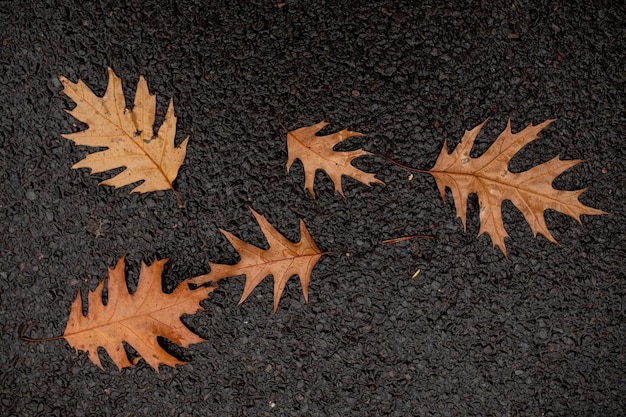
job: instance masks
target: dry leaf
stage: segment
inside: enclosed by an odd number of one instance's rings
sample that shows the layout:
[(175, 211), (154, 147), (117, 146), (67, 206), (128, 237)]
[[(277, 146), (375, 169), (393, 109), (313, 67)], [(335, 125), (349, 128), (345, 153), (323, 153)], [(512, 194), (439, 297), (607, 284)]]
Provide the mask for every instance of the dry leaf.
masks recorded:
[[(109, 82), (104, 97), (97, 97), (82, 80), (75, 83), (60, 75), (59, 78), (64, 87), (63, 92), (76, 103), (76, 107), (67, 112), (90, 127), (86, 130), (61, 135), (77, 144), (95, 147), (105, 147), (109, 149), (86, 155), (85, 159), (75, 164), (72, 168), (90, 168), (94, 174), (122, 167), (127, 168), (114, 177), (104, 181), (100, 184), (119, 187), (143, 181), (131, 191), (142, 193), (159, 190), (174, 189), (172, 184), (185, 157), (188, 138), (184, 140), (179, 147), (175, 147), (176, 120), (172, 100), (171, 100), (163, 123), (155, 136), (153, 129), (156, 109), (156, 97), (150, 94), (145, 79), (141, 76), (138, 83), (133, 108), (127, 110), (120, 78), (109, 68)], [(180, 198), (176, 195), (180, 205)]]
[(286, 166), (288, 172), (296, 158), (301, 160), (304, 168), (305, 182), (305, 187), (315, 199), (314, 184), (315, 174), (318, 169), (325, 171), (333, 182), (336, 190), (344, 197), (341, 181), (342, 175), (348, 176), (368, 185), (375, 183), (384, 184), (383, 182), (375, 178), (375, 174), (366, 173), (354, 167), (351, 163), (356, 157), (371, 155), (371, 153), (360, 149), (346, 152), (336, 152), (332, 148), (339, 143), (353, 136), (364, 136), (360, 133), (348, 131), (347, 129), (325, 136), (316, 136), (321, 129), (328, 125), (325, 121), (314, 125), (287, 132), (288, 160)]
[(208, 282), (216, 282), (224, 278), (242, 275), (246, 276), (243, 294), (239, 302), (241, 304), (250, 294), (255, 287), (268, 275), (274, 275), (274, 312), (276, 312), (282, 293), (288, 280), (295, 275), (299, 276), (305, 300), (308, 303), (308, 289), (313, 268), (323, 254), (318, 248), (306, 228), (304, 222), (300, 219), (300, 241), (294, 243), (283, 236), (261, 215), (250, 209), (264, 234), (269, 245), (269, 249), (262, 249), (245, 242), (226, 231), (220, 229), (240, 255), (240, 261), (234, 265), (215, 264), (210, 263), (210, 273), (191, 279), (191, 283), (199, 285)]
[(479, 236), (485, 232), (491, 237), (493, 247), (498, 246), (506, 257), (507, 255), (504, 238), (508, 236), (503, 224), (501, 213), (501, 205), (504, 200), (510, 200), (521, 211), (536, 237), (539, 232), (550, 241), (556, 243), (545, 223), (544, 210), (551, 209), (567, 214), (580, 222), (580, 215), (598, 215), (606, 212), (583, 205), (577, 198), (586, 190), (567, 191), (552, 189), (552, 182), (563, 172), (581, 162), (581, 160), (560, 160), (558, 156), (547, 162), (520, 173), (513, 173), (508, 170), (508, 165), (512, 157), (527, 144), (538, 138), (537, 134), (554, 120), (547, 120), (536, 126), (530, 125), (516, 134), (511, 133), (510, 119), (506, 128), (484, 154), (477, 158), (470, 157), (470, 152), (476, 138), (486, 121), (465, 133), (459, 145), (450, 154), (445, 142), (434, 167), (429, 172), (436, 180), (441, 196), (445, 201), (445, 191), (448, 187), (452, 192), (457, 213), (465, 229), (466, 223), (467, 197), (472, 193), (478, 194), (480, 209), (480, 225)]
[(154, 261), (150, 266), (142, 265), (136, 292), (132, 294), (128, 292), (124, 269), (124, 258), (121, 258), (114, 269), (109, 270), (107, 287), (108, 301), (105, 306), (102, 299), (105, 280), (102, 280), (96, 289), (88, 294), (88, 313), (84, 317), (80, 290), (72, 306), (69, 319), (63, 336), (71, 346), (79, 351), (86, 351), (94, 364), (103, 369), (98, 353), (98, 347), (104, 348), (119, 369), (132, 366), (137, 362), (130, 362), (122, 342), (126, 342), (136, 350), (146, 362), (158, 372), (160, 363), (171, 366), (183, 363), (165, 351), (157, 341), (157, 337), (163, 337), (184, 347), (205, 341), (190, 331), (181, 321), (180, 317), (185, 314), (192, 314), (203, 309), (199, 304), (216, 287), (205, 287), (189, 290), (188, 281), (181, 283), (170, 295), (162, 292), (161, 274), (167, 259)]

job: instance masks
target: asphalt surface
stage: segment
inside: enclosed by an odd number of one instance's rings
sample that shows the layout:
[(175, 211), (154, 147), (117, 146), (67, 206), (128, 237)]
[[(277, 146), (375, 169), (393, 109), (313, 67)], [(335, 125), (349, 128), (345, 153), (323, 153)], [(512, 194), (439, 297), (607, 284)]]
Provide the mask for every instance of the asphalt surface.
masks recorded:
[[(0, 1), (0, 318), (0, 416), (626, 416), (625, 146), (626, 8), (617, 1), (527, 2), (294, 1), (279, 8), (276, 2), (94, 1)], [(129, 287), (134, 290), (141, 261), (168, 257), (163, 288), (209, 271), (208, 262), (235, 263), (239, 258), (218, 228), (258, 245), (266, 244), (247, 207), (254, 207), (291, 240), (298, 239), (298, 220), (302, 218), (322, 251), (348, 251), (351, 256), (325, 255), (313, 271), (308, 305), (304, 303), (298, 279), (290, 279), (276, 315), (272, 315), (272, 281), (269, 277), (238, 307), (244, 278), (226, 279), (204, 304), (206, 311), (183, 320), (208, 342), (173, 351), (188, 365), (154, 371), (143, 362), (119, 372), (104, 353), (105, 372), (94, 366), (83, 352), (77, 356), (64, 340), (31, 344), (18, 339), (20, 335), (36, 338), (62, 335), (76, 291), (93, 289), (122, 255), (126, 254)], [(514, 131), (549, 118), (558, 119), (512, 160), (511, 170), (524, 170), (555, 157), (586, 160), (554, 181), (558, 189), (587, 189), (580, 201), (610, 214), (582, 217), (582, 224), (560, 213), (547, 212), (547, 224), (560, 245), (536, 237), (511, 203), (503, 206), (509, 261), (479, 232), (477, 197), (470, 197), (466, 233), (456, 215), (450, 193), (443, 203), (431, 176), (405, 173), (379, 156), (362, 158), (355, 164), (387, 183), (371, 187), (344, 178), (344, 200), (323, 173), (317, 173), (315, 201), (303, 188), (303, 172), (298, 162), (287, 175), (285, 135), (276, 120), (279, 113), (290, 130), (326, 120), (328, 133), (346, 128), (367, 134), (340, 145), (339, 150), (362, 148), (426, 170), (433, 165), (445, 139), (454, 147), (466, 130), (489, 118), (474, 150), (476, 156), (486, 149), (510, 119)], [(71, 169), (88, 151), (59, 136), (85, 127), (64, 112), (75, 105), (60, 93), (59, 75), (83, 80), (100, 95), (106, 87), (108, 66), (122, 78), (127, 101), (131, 102), (139, 75), (144, 75), (162, 113), (172, 97), (178, 119), (177, 143), (190, 136), (187, 156), (175, 184), (186, 206), (179, 208), (172, 193), (129, 194), (130, 187), (116, 189), (96, 185), (111, 175)], [(420, 233), (434, 237), (382, 246), (381, 240)]]

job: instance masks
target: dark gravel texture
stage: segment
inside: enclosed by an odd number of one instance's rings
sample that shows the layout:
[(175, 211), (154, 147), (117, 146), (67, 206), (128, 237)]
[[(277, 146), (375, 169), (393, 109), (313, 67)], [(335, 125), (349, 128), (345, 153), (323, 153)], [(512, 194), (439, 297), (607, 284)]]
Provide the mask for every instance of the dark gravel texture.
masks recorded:
[[(625, 138), (626, 8), (617, 1), (296, 1), (281, 7), (270, 1), (0, 1), (0, 218), (1, 416), (626, 416)], [(324, 256), (313, 271), (309, 304), (304, 303), (298, 279), (290, 279), (277, 313), (272, 315), (272, 280), (268, 278), (238, 307), (244, 278), (226, 279), (204, 304), (207, 310), (183, 321), (208, 341), (176, 352), (190, 364), (155, 372), (143, 362), (120, 373), (104, 354), (104, 373), (65, 342), (27, 343), (17, 338), (62, 335), (76, 291), (92, 289), (125, 252), (130, 288), (135, 288), (141, 261), (169, 257), (163, 284), (168, 292), (181, 280), (209, 272), (208, 262), (235, 263), (238, 255), (219, 231), (221, 227), (249, 242), (264, 246), (263, 236), (246, 207), (254, 207), (290, 239), (298, 240), (298, 219), (303, 218), (321, 250), (348, 250), (352, 256)], [(512, 161), (511, 170), (524, 170), (555, 157), (586, 160), (554, 181), (558, 189), (588, 188), (580, 200), (610, 214), (582, 217), (582, 224), (560, 213), (547, 212), (548, 225), (560, 245), (533, 236), (521, 213), (507, 202), (502, 212), (509, 235), (509, 261), (478, 230), (478, 198), (470, 197), (466, 233), (456, 215), (451, 195), (442, 203), (432, 176), (405, 173), (378, 156), (362, 158), (355, 165), (379, 176), (387, 185), (369, 187), (345, 178), (343, 200), (323, 173), (317, 173), (315, 201), (304, 189), (301, 163), (287, 176), (285, 135), (275, 120), (279, 112), (290, 129), (327, 120), (327, 133), (345, 128), (367, 133), (338, 147), (384, 153), (417, 168), (431, 168), (445, 140), (456, 146), (464, 131), (490, 118), (476, 144), (474, 157), (486, 149), (511, 118), (514, 131), (549, 118), (558, 119)], [(186, 205), (180, 209), (170, 191), (139, 195), (96, 184), (111, 175), (71, 169), (88, 151), (59, 136), (85, 127), (64, 112), (75, 105), (62, 94), (57, 75), (83, 80), (98, 94), (104, 93), (109, 65), (122, 78), (129, 103), (140, 74), (144, 75), (162, 113), (172, 97), (178, 118), (177, 142), (190, 135), (188, 153), (175, 184)], [(417, 233), (433, 234), (434, 238), (381, 246), (380, 240)]]

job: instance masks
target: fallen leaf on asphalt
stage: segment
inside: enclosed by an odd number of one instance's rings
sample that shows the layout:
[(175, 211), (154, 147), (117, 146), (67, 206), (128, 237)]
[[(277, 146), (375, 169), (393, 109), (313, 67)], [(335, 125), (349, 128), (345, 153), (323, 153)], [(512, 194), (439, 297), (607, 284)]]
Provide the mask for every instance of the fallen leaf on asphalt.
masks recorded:
[(121, 79), (109, 68), (109, 81), (104, 97), (97, 97), (81, 79), (76, 84), (62, 76), (58, 76), (65, 89), (61, 91), (76, 103), (76, 107), (67, 113), (89, 126), (87, 130), (61, 135), (77, 144), (93, 147), (104, 147), (108, 149), (89, 154), (71, 168), (91, 168), (92, 173), (98, 173), (122, 167), (126, 168), (112, 178), (100, 182), (104, 185), (119, 187), (143, 181), (131, 191), (141, 193), (172, 189), (180, 205), (181, 201), (173, 187), (173, 183), (184, 160), (188, 138), (183, 141), (179, 147), (175, 147), (176, 119), (171, 99), (164, 120), (156, 135), (153, 130), (156, 108), (156, 97), (150, 94), (145, 79), (141, 76), (138, 83), (134, 103), (132, 109), (127, 108), (122, 89)]
[(324, 136), (317, 136), (318, 132), (329, 124), (322, 122), (314, 125), (300, 128), (293, 131), (287, 131), (288, 160), (286, 166), (288, 172), (296, 159), (300, 159), (304, 167), (305, 187), (315, 199), (314, 184), (316, 170), (321, 169), (327, 173), (335, 186), (335, 190), (345, 197), (342, 187), (342, 175), (348, 176), (367, 185), (384, 183), (376, 178), (374, 174), (364, 172), (358, 169), (351, 164), (354, 159), (363, 156), (371, 155), (371, 153), (361, 149), (344, 152), (333, 151), (334, 146), (350, 137), (363, 136), (361, 133), (349, 131), (345, 128), (339, 132)]
[(209, 282), (216, 282), (224, 278), (245, 275), (246, 279), (242, 296), (239, 302), (240, 304), (250, 295), (252, 291), (267, 276), (271, 274), (274, 278), (274, 312), (276, 312), (282, 294), (288, 280), (295, 275), (299, 276), (305, 300), (308, 303), (308, 290), (312, 272), (316, 263), (323, 254), (319, 249), (306, 228), (304, 222), (300, 219), (300, 241), (293, 243), (281, 234), (267, 221), (265, 217), (250, 209), (266, 238), (270, 249), (263, 249), (247, 243), (228, 232), (220, 229), (240, 255), (240, 260), (237, 264), (231, 265), (209, 263), (211, 269), (209, 273), (189, 280), (191, 283), (200, 285)]
[(150, 266), (142, 265), (136, 291), (131, 295), (127, 288), (124, 269), (124, 258), (120, 258), (115, 268), (109, 270), (107, 288), (108, 300), (107, 304), (103, 304), (104, 279), (100, 283), (96, 289), (88, 294), (88, 313), (84, 316), (80, 290), (72, 306), (68, 322), (63, 337), (74, 349), (87, 352), (91, 361), (103, 370), (98, 353), (98, 347), (103, 347), (119, 369), (134, 365), (137, 361), (130, 362), (122, 342), (128, 343), (157, 372), (161, 363), (170, 366), (184, 363), (165, 351), (158, 343), (157, 337), (163, 337), (183, 347), (206, 341), (187, 329), (180, 319), (183, 314), (192, 314), (204, 309), (199, 305), (216, 287), (202, 287), (195, 290), (189, 289), (188, 280), (182, 283), (170, 294), (162, 293), (161, 275), (167, 259), (154, 261)]
[(524, 216), (535, 236), (539, 233), (545, 236), (550, 242), (557, 243), (547, 227), (544, 216), (544, 211), (549, 209), (561, 212), (579, 221), (581, 215), (594, 215), (605, 214), (604, 211), (583, 205), (577, 198), (586, 190), (567, 191), (554, 189), (552, 185), (555, 178), (568, 169), (582, 162), (581, 160), (560, 160), (558, 156), (548, 161), (523, 172), (515, 173), (508, 170), (509, 162), (524, 146), (538, 138), (538, 133), (554, 121), (549, 119), (535, 126), (531, 124), (518, 133), (511, 133), (510, 119), (505, 129), (484, 154), (476, 158), (470, 156), (474, 142), (486, 121), (465, 133), (459, 145), (451, 153), (445, 142), (433, 169), (426, 171), (403, 167), (416, 172), (429, 173), (435, 178), (441, 196), (445, 201), (445, 193), (447, 188), (451, 189), (458, 216), (466, 229), (467, 197), (473, 193), (477, 194), (480, 207), (479, 215), (480, 221), (479, 236), (485, 232), (491, 237), (493, 247), (497, 246), (507, 256), (504, 238), (508, 236), (502, 220), (502, 202), (509, 199)]

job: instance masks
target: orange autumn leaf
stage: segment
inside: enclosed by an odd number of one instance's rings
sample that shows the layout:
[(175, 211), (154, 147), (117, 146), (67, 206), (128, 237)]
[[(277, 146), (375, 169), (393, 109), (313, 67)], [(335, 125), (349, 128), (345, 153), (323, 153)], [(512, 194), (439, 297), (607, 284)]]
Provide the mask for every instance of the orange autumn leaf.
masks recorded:
[(361, 133), (349, 131), (345, 128), (339, 132), (324, 136), (317, 136), (318, 132), (329, 124), (321, 122), (315, 125), (300, 128), (293, 131), (287, 131), (288, 160), (286, 166), (288, 172), (296, 159), (300, 159), (304, 167), (305, 187), (315, 199), (314, 184), (316, 170), (321, 169), (327, 173), (335, 186), (335, 190), (345, 197), (341, 183), (343, 175), (353, 178), (367, 185), (384, 183), (376, 178), (374, 174), (363, 172), (352, 165), (352, 161), (356, 158), (373, 154), (361, 149), (344, 152), (333, 151), (334, 146), (350, 137), (363, 136)]
[(127, 108), (122, 89), (121, 79), (109, 68), (109, 81), (104, 97), (97, 97), (82, 80), (74, 83), (62, 76), (58, 76), (65, 89), (61, 91), (76, 103), (76, 108), (66, 111), (80, 121), (88, 125), (88, 129), (74, 133), (61, 135), (77, 144), (93, 147), (103, 147), (108, 149), (89, 154), (71, 168), (91, 168), (92, 173), (98, 173), (118, 168), (125, 167), (125, 169), (112, 178), (102, 181), (102, 185), (119, 187), (143, 181), (131, 191), (140, 193), (171, 189), (182, 206), (180, 199), (174, 190), (173, 183), (184, 160), (188, 138), (183, 141), (179, 147), (175, 147), (176, 120), (171, 99), (163, 123), (155, 135), (153, 129), (156, 110), (156, 96), (150, 94), (145, 79), (141, 76), (138, 83), (134, 103), (132, 109)]
[(131, 295), (127, 288), (124, 269), (124, 258), (121, 258), (113, 269), (109, 269), (107, 289), (107, 304), (103, 303), (103, 291), (106, 280), (102, 280), (95, 290), (88, 293), (88, 313), (84, 316), (80, 290), (72, 306), (68, 322), (63, 336), (70, 345), (78, 351), (85, 351), (93, 363), (103, 369), (98, 353), (98, 347), (103, 347), (119, 369), (132, 366), (136, 361), (130, 362), (122, 342), (128, 343), (153, 368), (158, 372), (160, 363), (170, 366), (184, 363), (165, 351), (158, 343), (157, 337), (163, 337), (183, 347), (206, 341), (187, 329), (180, 319), (183, 314), (193, 314), (204, 309), (199, 305), (216, 287), (206, 287), (190, 290), (187, 281), (183, 282), (170, 294), (162, 293), (161, 275), (167, 259), (154, 261), (150, 266), (142, 265), (136, 291)]
[(199, 285), (209, 282), (216, 282), (224, 278), (242, 275), (246, 276), (244, 288), (239, 304), (241, 304), (261, 282), (267, 275), (272, 275), (274, 279), (274, 307), (272, 311), (276, 312), (282, 294), (288, 280), (295, 275), (299, 276), (305, 301), (308, 302), (308, 290), (312, 272), (316, 263), (323, 254), (316, 245), (302, 220), (300, 220), (300, 241), (293, 243), (281, 234), (267, 221), (265, 217), (250, 208), (251, 212), (257, 221), (269, 245), (269, 249), (263, 249), (247, 243), (228, 232), (220, 229), (239, 254), (240, 260), (237, 264), (231, 265), (209, 263), (211, 269), (209, 273), (192, 279), (190, 283)]
[(597, 215), (606, 213), (601, 210), (585, 206), (577, 199), (585, 190), (568, 191), (554, 189), (551, 182), (562, 173), (581, 162), (581, 160), (560, 160), (558, 156), (548, 161), (523, 172), (515, 173), (508, 170), (509, 163), (513, 156), (526, 145), (538, 138), (538, 133), (554, 120), (547, 120), (535, 126), (531, 124), (518, 133), (512, 133), (509, 119), (506, 128), (484, 154), (476, 158), (469, 156), (476, 138), (486, 121), (465, 133), (459, 145), (450, 153), (445, 142), (434, 167), (429, 172), (435, 179), (441, 195), (445, 201), (445, 188), (451, 189), (458, 216), (466, 229), (467, 197), (472, 193), (476, 193), (479, 199), (480, 235), (486, 233), (490, 236), (494, 247), (498, 246), (506, 257), (507, 254), (504, 238), (508, 236), (503, 223), (501, 206), (503, 201), (509, 200), (521, 211), (535, 236), (539, 233), (545, 236), (550, 242), (557, 243), (545, 224), (544, 211), (550, 209), (561, 212), (579, 221), (581, 215)]

